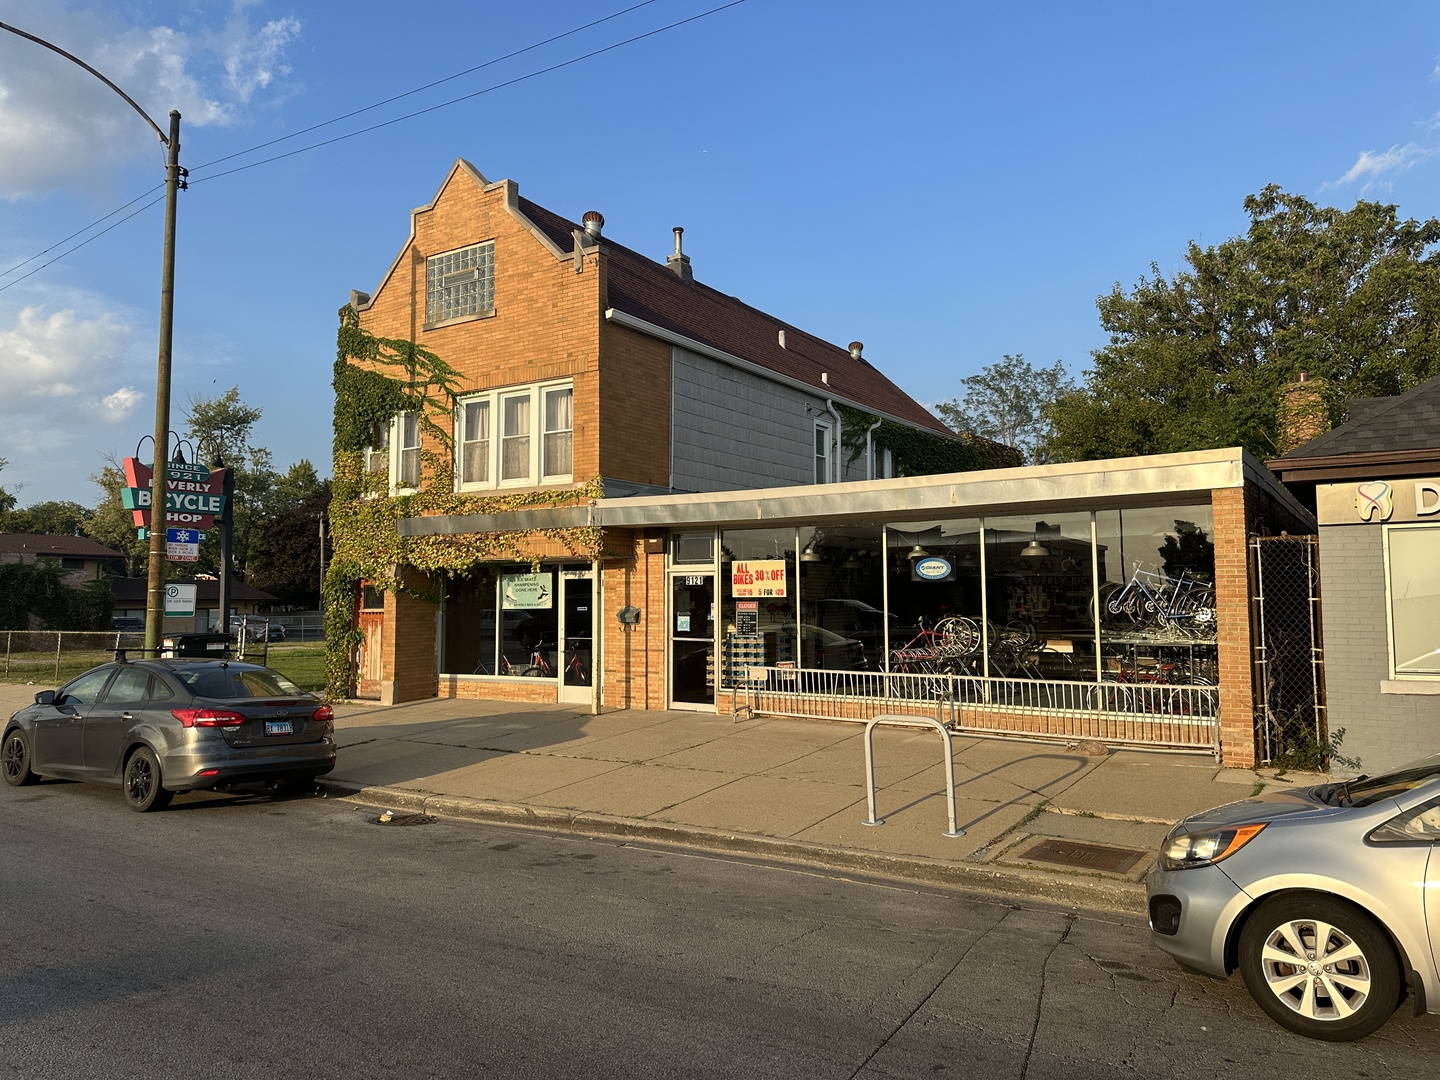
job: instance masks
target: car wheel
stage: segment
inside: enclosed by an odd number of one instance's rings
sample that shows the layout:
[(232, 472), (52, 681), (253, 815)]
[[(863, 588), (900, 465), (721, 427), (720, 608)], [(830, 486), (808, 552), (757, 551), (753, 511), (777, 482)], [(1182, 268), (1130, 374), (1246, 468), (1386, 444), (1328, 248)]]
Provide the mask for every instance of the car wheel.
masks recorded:
[(145, 812), (162, 809), (170, 802), (173, 793), (162, 787), (160, 766), (153, 752), (147, 747), (140, 747), (134, 751), (126, 763), (123, 776), (123, 791), (126, 800), (131, 809), (137, 812)]
[(32, 771), (29, 748), (23, 733), (18, 728), (10, 730), (4, 737), (3, 747), (0, 751), (0, 769), (3, 773), (6, 783), (12, 786), (25, 786), (35, 782), (40, 778)]
[(1399, 1005), (1401, 988), (1399, 963), (1388, 937), (1368, 914), (1347, 901), (1316, 895), (1278, 896), (1263, 903), (1248, 920), (1239, 939), (1239, 965), (1246, 988), (1262, 1010), (1281, 1025), (1306, 1037), (1334, 1041), (1362, 1039), (1382, 1026)]

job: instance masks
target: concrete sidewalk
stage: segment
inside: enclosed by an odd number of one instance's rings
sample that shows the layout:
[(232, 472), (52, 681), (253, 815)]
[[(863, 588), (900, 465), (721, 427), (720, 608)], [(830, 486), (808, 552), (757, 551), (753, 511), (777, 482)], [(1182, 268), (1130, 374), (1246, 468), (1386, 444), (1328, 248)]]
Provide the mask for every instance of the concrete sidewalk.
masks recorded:
[(326, 781), (330, 790), (374, 807), (752, 854), (1094, 908), (1144, 913), (1144, 878), (1171, 823), (1187, 814), (1271, 788), (1318, 782), (1316, 777), (1219, 768), (1210, 756), (1120, 751), (1091, 756), (1078, 746), (953, 735), (958, 836), (950, 838), (941, 735), (932, 729), (879, 727), (873, 736), (878, 816), (885, 824), (869, 827), (863, 727), (847, 723), (768, 719), (738, 720), (706, 713), (615, 711), (595, 716), (571, 707), (436, 699), (392, 707), (351, 703), (337, 707), (339, 766)]

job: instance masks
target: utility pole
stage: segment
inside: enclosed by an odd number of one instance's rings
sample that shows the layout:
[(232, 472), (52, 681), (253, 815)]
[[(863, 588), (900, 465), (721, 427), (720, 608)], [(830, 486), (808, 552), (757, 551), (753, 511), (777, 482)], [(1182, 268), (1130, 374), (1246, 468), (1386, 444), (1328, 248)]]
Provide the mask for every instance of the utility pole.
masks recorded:
[(0, 28), (44, 47), (86, 70), (115, 92), (145, 120), (168, 150), (166, 170), (166, 212), (162, 272), (162, 283), (154, 439), (155, 459), (152, 472), (145, 651), (154, 656), (159, 648), (165, 606), (166, 502), (168, 471), (169, 425), (173, 328), (173, 298), (177, 193), (184, 185), (185, 172), (179, 166), (180, 112), (171, 110), (169, 138), (141, 107), (114, 83), (86, 62), (52, 43), (1, 21)]

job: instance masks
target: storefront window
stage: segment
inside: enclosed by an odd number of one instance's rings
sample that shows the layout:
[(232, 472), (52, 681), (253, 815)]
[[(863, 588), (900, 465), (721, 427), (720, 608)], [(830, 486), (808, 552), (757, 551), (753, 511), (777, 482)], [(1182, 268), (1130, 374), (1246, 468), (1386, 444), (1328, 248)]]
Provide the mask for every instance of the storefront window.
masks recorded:
[(1180, 683), (1214, 684), (1216, 675), (1216, 633), (1212, 507), (1200, 505), (1103, 511), (1096, 514), (1097, 554), (1101, 573), (1098, 607), (1103, 673), (1106, 678)]
[(1385, 528), (1386, 582), (1391, 644), (1392, 671), (1395, 676), (1440, 676), (1440, 526), (1389, 526)]
[(979, 628), (983, 625), (981, 597), (980, 519), (969, 518), (938, 522), (916, 522), (888, 527), (890, 646), (892, 660), (897, 650), (934, 650), (928, 635), (949, 616), (964, 618), (968, 634), (959, 648), (948, 648), (939, 660), (944, 670), (960, 674), (980, 674)]
[(496, 674), (496, 574), (492, 568), (479, 568), (469, 575), (450, 578), (446, 584), (443, 667), (447, 673), (470, 674)]
[(884, 562), (882, 552), (882, 528), (878, 526), (845, 525), (803, 530), (799, 533), (805, 545), (800, 561), (799, 652), (802, 668), (857, 671), (880, 668), (884, 649)]
[(986, 648), (990, 673), (994, 676), (1056, 679), (1093, 678), (1095, 669), (1091, 612), (1092, 594), (1091, 517), (1089, 512), (984, 519), (986, 563)]
[(720, 584), (722, 644), (722, 685), (729, 688), (743, 681), (750, 666), (796, 666), (796, 530), (783, 529), (728, 530), (721, 535)]
[(498, 674), (508, 675), (546, 674), (557, 671), (557, 633), (558, 627), (555, 574), (551, 569), (533, 573), (527, 566), (504, 569), (499, 575), (500, 653)]

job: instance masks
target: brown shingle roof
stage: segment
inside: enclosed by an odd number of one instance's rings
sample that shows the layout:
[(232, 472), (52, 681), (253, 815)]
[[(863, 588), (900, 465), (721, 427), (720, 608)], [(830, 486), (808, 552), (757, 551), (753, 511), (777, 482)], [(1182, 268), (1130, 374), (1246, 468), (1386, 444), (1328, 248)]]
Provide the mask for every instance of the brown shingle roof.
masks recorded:
[(0, 553), (14, 553), (40, 556), (59, 557), (67, 556), (106, 559), (121, 559), (125, 557), (122, 553), (109, 548), (88, 537), (68, 535), (11, 533), (0, 533)]
[[(144, 578), (114, 578), (111, 583), (115, 602), (121, 606), (134, 606), (144, 603), (147, 597), (148, 580)], [(276, 601), (278, 597), (242, 582), (232, 580), (230, 594), (231, 601), (267, 603)], [(196, 602), (218, 602), (219, 582), (215, 579), (173, 578), (171, 583), (195, 584), (197, 589)]]
[[(814, 388), (819, 395), (840, 399), (942, 434), (952, 434), (944, 424), (864, 359), (854, 359), (846, 349), (820, 339), (699, 282), (682, 280), (673, 270), (606, 238), (601, 243), (607, 260), (608, 306), (654, 325), (755, 364)], [(579, 226), (521, 196), (519, 210), (563, 252), (573, 252), (573, 233)], [(786, 345), (779, 345), (779, 331), (785, 331)], [(821, 373), (828, 373), (828, 384), (821, 381)]]

